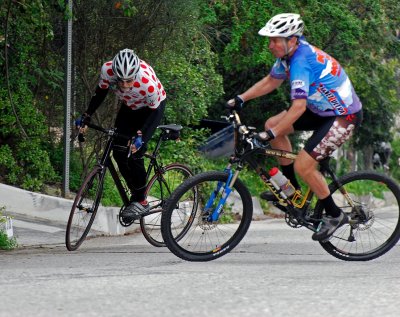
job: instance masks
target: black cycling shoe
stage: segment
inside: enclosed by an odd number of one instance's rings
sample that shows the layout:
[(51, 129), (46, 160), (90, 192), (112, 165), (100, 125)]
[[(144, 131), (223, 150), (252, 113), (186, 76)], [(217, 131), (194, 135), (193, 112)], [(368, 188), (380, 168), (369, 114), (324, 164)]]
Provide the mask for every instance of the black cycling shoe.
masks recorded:
[(316, 232), (312, 235), (312, 239), (316, 241), (324, 241), (330, 238), (331, 235), (340, 227), (349, 222), (348, 216), (343, 212), (342, 211), (340, 215), (339, 216), (335, 218), (330, 216), (326, 216), (322, 218), (321, 225), (318, 231)]
[(150, 207), (148, 203), (147, 204), (143, 204), (138, 202), (133, 202), (125, 208), (121, 213), (121, 218), (122, 216), (123, 220), (127, 222), (136, 220), (149, 214), (150, 210)]
[(271, 202), (277, 202), (278, 200), (278, 199), (273, 193), (269, 191), (265, 191), (260, 194), (260, 198)]

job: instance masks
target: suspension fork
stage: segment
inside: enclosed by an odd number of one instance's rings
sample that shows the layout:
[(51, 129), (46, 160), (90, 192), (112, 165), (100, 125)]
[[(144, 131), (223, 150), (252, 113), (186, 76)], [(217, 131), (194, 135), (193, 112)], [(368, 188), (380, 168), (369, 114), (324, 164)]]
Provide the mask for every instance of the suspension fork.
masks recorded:
[(212, 212), (212, 213), (207, 216), (207, 221), (213, 222), (217, 221), (224, 205), (229, 196), (236, 181), (240, 172), (240, 169), (233, 172), (231, 168), (231, 164), (230, 162), (224, 171), (228, 174), (227, 182), (218, 181), (217, 185), (211, 194), (205, 206), (206, 211), (210, 209), (213, 205), (218, 193), (222, 192), (221, 198), (219, 200), (217, 205)]

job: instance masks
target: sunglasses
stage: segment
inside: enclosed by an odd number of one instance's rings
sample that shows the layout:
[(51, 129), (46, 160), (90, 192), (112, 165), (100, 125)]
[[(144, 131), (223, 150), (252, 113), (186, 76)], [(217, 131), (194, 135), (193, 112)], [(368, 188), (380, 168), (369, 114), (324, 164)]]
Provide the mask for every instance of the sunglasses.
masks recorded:
[(121, 79), (118, 79), (118, 82), (129, 83), (131, 83), (135, 80), (133, 79), (129, 79), (125, 80)]

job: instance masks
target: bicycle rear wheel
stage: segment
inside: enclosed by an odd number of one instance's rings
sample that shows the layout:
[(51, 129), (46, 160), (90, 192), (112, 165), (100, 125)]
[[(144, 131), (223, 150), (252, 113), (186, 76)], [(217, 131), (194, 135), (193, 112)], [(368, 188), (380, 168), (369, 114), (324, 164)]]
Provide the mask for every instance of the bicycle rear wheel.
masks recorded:
[[(208, 220), (208, 216), (216, 207), (221, 198), (225, 194), (222, 189), (227, 181), (227, 173), (214, 171), (202, 173), (190, 178), (177, 188), (166, 204), (162, 216), (162, 236), (169, 250), (182, 259), (190, 261), (208, 261), (213, 260), (229, 252), (242, 240), (248, 229), (252, 218), (253, 208), (251, 196), (245, 185), (237, 179), (226, 202), (222, 207), (219, 219), (212, 222)], [(188, 220), (192, 223), (188, 226), (182, 234), (182, 220), (178, 215), (187, 209), (195, 211)], [(215, 199), (210, 199), (215, 194)], [(216, 191), (221, 186), (221, 190)]]
[[(142, 233), (149, 243), (157, 247), (164, 247), (165, 245), (161, 232), (161, 212), (163, 209), (166, 201), (170, 196), (174, 190), (188, 178), (193, 175), (192, 171), (187, 167), (181, 164), (175, 163), (166, 166), (162, 169), (162, 173), (157, 173), (152, 177), (147, 186), (146, 193), (147, 199), (150, 205), (151, 213), (147, 216), (141, 218), (140, 223)], [(185, 213), (180, 214), (183, 223), (189, 225), (187, 218), (191, 216), (192, 210), (185, 210)]]
[(80, 246), (87, 236), (95, 218), (101, 198), (103, 186), (103, 179), (104, 175), (101, 167), (97, 166), (87, 175), (75, 198), (68, 221), (66, 231), (66, 246), (69, 251), (74, 251)]
[[(327, 242), (320, 242), (322, 247), (330, 254), (340, 259), (350, 261), (366, 261), (374, 259), (386, 253), (396, 244), (400, 237), (400, 190), (395, 181), (385, 175), (374, 172), (360, 171), (347, 174), (339, 179), (346, 189), (355, 204), (354, 207), (349, 206), (345, 198), (340, 192), (336, 185), (331, 184), (330, 189), (336, 203), (349, 217), (350, 223), (339, 228)], [(315, 210), (315, 215), (320, 216), (323, 212), (323, 207), (319, 201)]]

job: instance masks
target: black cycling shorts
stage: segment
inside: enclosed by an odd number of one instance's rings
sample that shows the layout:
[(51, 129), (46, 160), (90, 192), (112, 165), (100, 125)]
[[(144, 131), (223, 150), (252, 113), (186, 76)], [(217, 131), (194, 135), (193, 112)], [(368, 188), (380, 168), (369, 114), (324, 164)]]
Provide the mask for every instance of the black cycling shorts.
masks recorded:
[(342, 116), (323, 117), (319, 116), (308, 109), (307, 109), (299, 119), (293, 124), (294, 130), (299, 131), (314, 131), (311, 137), (305, 143), (304, 150), (317, 161), (321, 161), (329, 156), (352, 136), (354, 129), (358, 127), (362, 120), (362, 110), (354, 114)]

